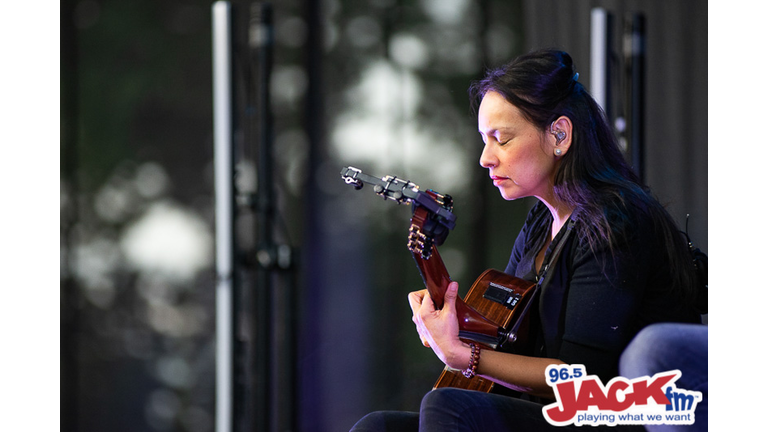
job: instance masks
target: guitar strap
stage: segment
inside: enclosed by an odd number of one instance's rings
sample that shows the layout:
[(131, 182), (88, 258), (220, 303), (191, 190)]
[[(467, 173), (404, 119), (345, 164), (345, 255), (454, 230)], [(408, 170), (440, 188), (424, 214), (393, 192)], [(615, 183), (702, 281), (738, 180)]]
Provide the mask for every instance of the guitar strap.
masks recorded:
[(551, 281), (551, 277), (547, 278), (549, 270), (556, 262), (566, 243), (569, 236), (573, 230), (575, 222), (572, 218), (567, 221), (565, 232), (558, 242), (555, 248), (544, 265), (537, 278), (537, 283), (531, 296), (529, 301), (525, 304), (524, 308), (513, 326), (508, 333), (509, 339), (513, 342), (516, 340), (519, 329), (528, 313), (530, 308), (539, 292), (543, 290)]

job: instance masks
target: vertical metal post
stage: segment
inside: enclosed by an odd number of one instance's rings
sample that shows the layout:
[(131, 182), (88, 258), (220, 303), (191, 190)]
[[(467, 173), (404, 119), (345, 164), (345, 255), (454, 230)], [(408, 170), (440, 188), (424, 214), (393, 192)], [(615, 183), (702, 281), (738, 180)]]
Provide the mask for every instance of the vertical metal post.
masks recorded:
[[(322, 11), (319, 0), (303, 1), (304, 15), (307, 26), (307, 45), (305, 51), (304, 64), (308, 74), (308, 83), (304, 111), (304, 115), (309, 143), (306, 180), (304, 185), (306, 192), (303, 199), (304, 213), (304, 232), (303, 251), (306, 275), (311, 275), (318, 280), (297, 298), (297, 303), (308, 306), (302, 315), (301, 326), (297, 336), (300, 341), (297, 345), (298, 355), (309, 359), (313, 358), (312, 349), (308, 349), (309, 342), (317, 342), (321, 336), (320, 327), (321, 308), (317, 307), (324, 292), (324, 272), (323, 261), (316, 257), (322, 257), (326, 249), (323, 240), (320, 217), (322, 191), (318, 188), (319, 180), (318, 167), (325, 156), (324, 143), (322, 89)], [(295, 430), (313, 431), (321, 429), (322, 404), (314, 401), (316, 395), (321, 394), (321, 381), (316, 370), (309, 366), (309, 361), (296, 365), (296, 374), (302, 378), (298, 382)]]
[(275, 206), (274, 193), (272, 141), (273, 137), (271, 112), (270, 83), (272, 64), (273, 29), (272, 20), (272, 4), (257, 2), (251, 4), (248, 40), (252, 55), (252, 66), (258, 81), (254, 87), (257, 91), (253, 105), (257, 109), (259, 134), (258, 145), (256, 209), (257, 217), (257, 281), (255, 297), (254, 333), (257, 344), (255, 363), (256, 374), (255, 393), (255, 419), (256, 431), (273, 431), (274, 409), (278, 402), (272, 398), (277, 395), (273, 386), (273, 356), (278, 352), (273, 333), (274, 329), (273, 299), (274, 279), (277, 263), (277, 248), (273, 235)]
[(594, 8), (591, 12), (591, 26), (590, 43), (591, 47), (590, 56), (590, 93), (597, 102), (603, 109), (609, 119), (611, 114), (610, 91), (610, 51), (612, 35), (612, 18), (610, 13), (604, 8)]
[(233, 428), (233, 341), (234, 315), (233, 306), (234, 274), (234, 210), (233, 115), (232, 28), (232, 16), (230, 3), (225, 1), (217, 1), (212, 6), (213, 89), (214, 121), (215, 225), (216, 309), (216, 421), (215, 428), (216, 432), (231, 432)]
[(80, 294), (74, 275), (76, 267), (75, 248), (76, 244), (75, 229), (79, 217), (78, 152), (78, 124), (80, 119), (78, 109), (78, 67), (79, 59), (77, 29), (74, 23), (76, 1), (65, 0), (60, 3), (61, 7), (60, 14), (61, 86), (60, 101), (61, 123), (61, 140), (60, 149), (62, 184), (65, 188), (68, 198), (60, 213), (61, 223), (61, 239), (64, 250), (62, 265), (63, 274), (60, 287), (61, 304), (60, 313), (60, 373), (60, 432), (75, 432), (80, 430), (78, 407), (80, 393), (79, 384), (78, 340), (80, 319), (80, 309), (78, 305)]

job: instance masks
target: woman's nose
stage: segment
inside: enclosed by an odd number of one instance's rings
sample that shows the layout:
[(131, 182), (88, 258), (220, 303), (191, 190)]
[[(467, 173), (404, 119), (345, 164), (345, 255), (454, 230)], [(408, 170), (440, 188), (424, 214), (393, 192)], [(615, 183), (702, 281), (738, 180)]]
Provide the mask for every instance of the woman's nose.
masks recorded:
[(484, 168), (490, 168), (496, 166), (497, 160), (489, 144), (485, 144), (479, 160), (480, 165)]

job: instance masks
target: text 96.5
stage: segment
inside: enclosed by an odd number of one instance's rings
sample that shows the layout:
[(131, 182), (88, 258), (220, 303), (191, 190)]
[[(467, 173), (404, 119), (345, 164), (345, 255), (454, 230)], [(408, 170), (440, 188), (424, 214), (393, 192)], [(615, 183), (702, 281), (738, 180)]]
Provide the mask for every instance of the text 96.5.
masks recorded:
[(585, 367), (582, 365), (551, 365), (547, 367), (546, 372), (550, 383), (554, 384), (554, 383), (572, 380), (581, 378), (585, 376)]

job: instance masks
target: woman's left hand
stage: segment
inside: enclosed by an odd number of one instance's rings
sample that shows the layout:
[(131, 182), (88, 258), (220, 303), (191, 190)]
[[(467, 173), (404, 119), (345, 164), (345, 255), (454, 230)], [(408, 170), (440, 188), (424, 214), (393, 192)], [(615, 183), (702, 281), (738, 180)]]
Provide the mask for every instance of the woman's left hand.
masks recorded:
[(459, 330), (456, 309), (456, 301), (458, 294), (458, 282), (451, 282), (447, 288), (444, 298), (443, 309), (436, 310), (427, 290), (422, 290), (410, 293), (408, 298), (413, 314), (413, 319), (422, 342), (427, 347), (431, 348), (442, 362), (451, 368), (460, 369), (465, 368), (469, 360), (470, 348), (459, 339)]

